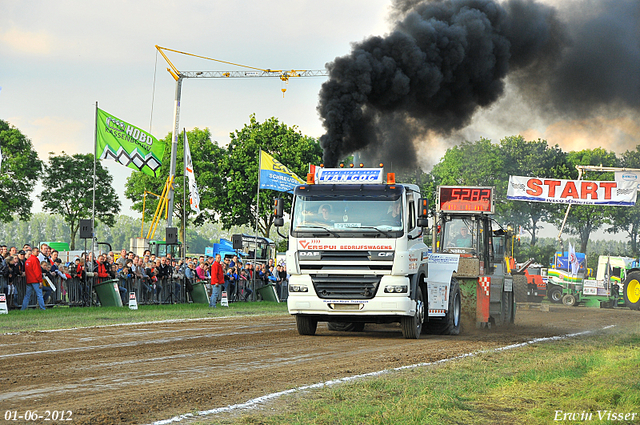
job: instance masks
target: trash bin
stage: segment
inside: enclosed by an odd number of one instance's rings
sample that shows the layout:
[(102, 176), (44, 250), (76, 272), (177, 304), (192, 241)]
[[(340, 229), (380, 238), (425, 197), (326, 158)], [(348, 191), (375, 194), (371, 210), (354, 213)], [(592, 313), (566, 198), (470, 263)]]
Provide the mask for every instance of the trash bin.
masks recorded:
[(193, 289), (191, 293), (191, 297), (194, 303), (198, 303), (209, 304), (209, 299), (207, 291), (205, 284), (209, 282), (206, 281), (200, 281), (193, 284)]
[(95, 290), (101, 305), (104, 306), (111, 306), (122, 307), (122, 302), (119, 291), (118, 286), (118, 279), (110, 279), (94, 285)]
[(268, 301), (279, 302), (278, 296), (276, 290), (276, 288), (274, 284), (269, 284), (257, 289), (258, 292), (264, 301)]

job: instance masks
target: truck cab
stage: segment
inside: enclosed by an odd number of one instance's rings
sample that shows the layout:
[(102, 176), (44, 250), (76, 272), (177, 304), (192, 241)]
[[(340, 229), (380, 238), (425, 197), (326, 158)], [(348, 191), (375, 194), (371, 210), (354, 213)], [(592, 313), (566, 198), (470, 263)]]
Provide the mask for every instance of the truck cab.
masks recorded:
[(383, 323), (400, 322), (405, 338), (416, 338), (420, 336), (426, 313), (425, 309), (428, 248), (423, 241), (423, 230), (419, 216), (420, 188), (412, 184), (397, 184), (392, 174), (385, 176), (383, 169), (334, 169), (322, 168), (308, 179), (308, 184), (299, 186), (294, 189), (288, 250), (286, 256), (287, 270), (290, 274), (288, 304), (289, 313), (295, 316), (299, 334), (314, 335), (319, 321), (331, 324), (353, 324), (352, 329), (361, 331), (365, 323)]

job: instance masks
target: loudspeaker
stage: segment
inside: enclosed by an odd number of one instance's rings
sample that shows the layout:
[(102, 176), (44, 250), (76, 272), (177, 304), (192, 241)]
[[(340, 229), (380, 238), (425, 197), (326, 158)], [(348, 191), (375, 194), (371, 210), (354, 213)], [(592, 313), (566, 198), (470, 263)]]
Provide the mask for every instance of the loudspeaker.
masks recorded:
[(178, 229), (175, 227), (167, 227), (166, 230), (166, 244), (177, 244), (178, 242)]
[(235, 234), (233, 235), (232, 236), (232, 241), (233, 249), (236, 250), (241, 250), (243, 247), (242, 235), (240, 234)]
[(80, 219), (79, 222), (79, 233), (80, 233), (79, 237), (82, 239), (89, 239), (93, 237), (93, 235), (92, 220), (88, 219)]

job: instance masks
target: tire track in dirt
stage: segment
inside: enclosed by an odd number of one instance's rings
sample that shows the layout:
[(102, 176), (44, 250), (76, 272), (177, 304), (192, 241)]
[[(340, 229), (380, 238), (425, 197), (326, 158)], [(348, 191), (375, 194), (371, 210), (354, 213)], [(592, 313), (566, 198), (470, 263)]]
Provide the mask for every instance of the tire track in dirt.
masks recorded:
[(362, 333), (330, 332), (321, 324), (315, 337), (298, 336), (293, 318), (289, 316), (233, 317), (196, 324), (191, 322), (140, 324), (127, 327), (78, 329), (54, 333), (34, 332), (0, 336), (0, 359), (4, 367), (0, 370), (0, 410), (72, 410), (74, 423), (146, 423), (195, 410), (204, 410), (246, 402), (259, 396), (315, 383), (407, 365), (437, 361), (466, 353), (523, 342), (531, 339), (575, 332), (615, 322), (638, 322), (638, 313), (624, 310), (596, 310), (555, 308), (550, 312), (519, 312), (518, 326), (479, 332), (473, 328), (456, 337), (444, 336), (426, 336), (417, 341), (403, 339), (398, 326), (370, 326)]

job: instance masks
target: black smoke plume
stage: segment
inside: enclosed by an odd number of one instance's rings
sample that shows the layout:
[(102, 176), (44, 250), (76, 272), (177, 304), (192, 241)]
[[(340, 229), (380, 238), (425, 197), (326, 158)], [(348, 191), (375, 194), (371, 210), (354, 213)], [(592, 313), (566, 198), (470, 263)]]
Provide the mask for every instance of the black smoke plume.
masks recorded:
[(392, 31), (384, 37), (374, 36), (353, 45), (352, 53), (327, 64), (331, 77), (321, 88), (318, 110), (327, 133), (321, 137), (325, 165), (334, 166), (346, 155), (358, 151), (368, 158), (393, 163), (394, 167), (407, 168), (416, 166), (415, 144), (432, 134), (446, 136), (468, 124), (476, 111), (497, 101), (504, 94), (505, 78), (509, 75), (526, 99), (543, 107), (584, 116), (599, 106), (617, 101), (626, 106), (637, 107), (640, 100), (640, 3), (636, 0), (585, 0), (574, 3), (574, 12), (570, 20), (562, 20), (555, 8), (530, 0), (510, 0), (503, 2), (488, 0), (437, 0), (427, 1), (395, 0), (393, 17), (398, 19)]

